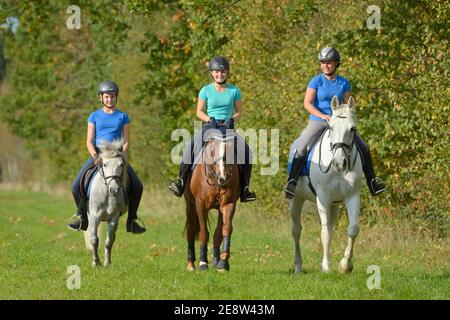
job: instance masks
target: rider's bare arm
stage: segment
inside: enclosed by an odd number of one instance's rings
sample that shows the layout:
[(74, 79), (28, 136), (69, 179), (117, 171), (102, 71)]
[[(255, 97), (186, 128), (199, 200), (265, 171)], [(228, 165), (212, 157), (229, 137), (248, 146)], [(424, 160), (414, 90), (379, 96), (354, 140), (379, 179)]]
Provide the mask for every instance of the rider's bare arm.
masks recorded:
[(243, 107), (242, 109), (243, 104), (242, 100), (239, 100), (235, 101), (235, 112), (232, 117), (235, 121), (239, 120), (242, 116), (243, 112)]
[(210, 121), (210, 117), (204, 112), (204, 109), (206, 105), (206, 102), (202, 99), (199, 98), (198, 101), (196, 113), (198, 118), (203, 121), (206, 122)]
[(129, 124), (125, 124), (123, 127), (123, 137), (124, 141), (123, 148), (123, 153), (127, 155), (128, 153), (130, 142), (130, 126)]
[(350, 91), (346, 91), (345, 93), (344, 91), (344, 96), (343, 101), (344, 99), (343, 103), (346, 104), (347, 104), (349, 99), (351, 95), (351, 92)]
[(87, 137), (86, 144), (89, 154), (95, 159), (97, 155), (97, 153), (94, 146), (95, 132), (95, 125), (92, 123), (88, 123), (87, 133)]

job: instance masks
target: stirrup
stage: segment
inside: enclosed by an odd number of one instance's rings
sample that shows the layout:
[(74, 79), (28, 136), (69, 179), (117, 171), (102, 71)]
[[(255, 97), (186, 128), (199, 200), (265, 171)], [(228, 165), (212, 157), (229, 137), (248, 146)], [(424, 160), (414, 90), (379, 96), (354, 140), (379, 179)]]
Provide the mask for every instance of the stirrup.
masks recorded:
[(256, 200), (256, 195), (255, 193), (250, 191), (249, 186), (246, 186), (244, 189), (244, 201), (240, 201), (243, 202), (247, 202)]
[[(370, 183), (370, 190), (373, 196), (375, 196), (385, 191), (386, 189), (384, 182), (380, 179), (380, 178), (376, 177), (372, 179)], [(382, 186), (380, 189), (376, 190), (374, 188), (378, 183), (378, 186)]]
[[(294, 179), (290, 179), (287, 183), (285, 187), (286, 198), (291, 199), (295, 196), (295, 191), (297, 185), (297, 181)], [(293, 188), (294, 190), (292, 190), (288, 187), (293, 186)]]
[[(70, 230), (74, 230), (79, 231), (81, 230), (81, 218), (76, 214), (78, 213), (75, 213), (69, 218), (67, 226)], [(73, 219), (74, 217), (79, 219), (80, 221), (80, 225), (78, 229), (75, 229), (71, 227), (69, 226), (77, 221), (72, 221), (75, 219)]]
[(140, 218), (136, 218), (132, 220), (130, 224), (130, 228), (129, 229), (127, 224), (127, 232), (135, 233), (133, 231), (133, 222), (134, 224), (138, 220), (142, 223), (143, 227), (137, 225), (145, 230), (140, 233), (146, 232), (145, 231), (147, 230), (145, 226), (145, 223)]
[(176, 180), (171, 181), (171, 182), (168, 188), (173, 192), (176, 196), (181, 197), (182, 193), (181, 191), (183, 188), (184, 183), (182, 179), (180, 178), (179, 178)]

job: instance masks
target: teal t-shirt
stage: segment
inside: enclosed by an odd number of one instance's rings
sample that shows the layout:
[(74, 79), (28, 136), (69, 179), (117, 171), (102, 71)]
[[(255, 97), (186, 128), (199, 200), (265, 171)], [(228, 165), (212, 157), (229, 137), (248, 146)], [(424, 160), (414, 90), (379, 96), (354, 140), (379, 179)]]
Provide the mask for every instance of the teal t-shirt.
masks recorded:
[(205, 86), (201, 89), (199, 94), (199, 98), (205, 101), (207, 107), (206, 112), (208, 116), (213, 117), (217, 120), (227, 120), (232, 117), (235, 108), (235, 102), (241, 100), (241, 95), (240, 91), (237, 87), (230, 84), (226, 84), (226, 90), (223, 92), (219, 92), (215, 90), (214, 83)]

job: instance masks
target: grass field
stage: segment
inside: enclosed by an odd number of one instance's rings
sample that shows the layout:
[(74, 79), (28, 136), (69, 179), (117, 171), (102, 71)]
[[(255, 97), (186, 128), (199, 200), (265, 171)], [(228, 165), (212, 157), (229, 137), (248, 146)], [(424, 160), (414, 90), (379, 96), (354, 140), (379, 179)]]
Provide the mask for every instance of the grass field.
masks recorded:
[[(450, 299), (449, 239), (434, 240), (416, 235), (406, 226), (396, 227), (402, 224), (393, 220), (390, 224), (363, 225), (355, 246), (353, 274), (342, 275), (337, 272), (337, 263), (342, 256), (346, 243), (346, 218), (341, 216), (331, 245), (332, 261), (332, 272), (325, 274), (320, 271), (321, 253), (319, 221), (314, 213), (305, 214), (303, 220), (302, 244), (305, 273), (298, 275), (292, 274), (293, 246), (290, 230), (290, 220), (286, 211), (278, 219), (270, 218), (258, 212), (257, 202), (249, 204), (239, 204), (234, 221), (234, 231), (231, 243), (231, 270), (227, 273), (220, 273), (214, 270), (190, 273), (186, 271), (186, 243), (183, 237), (184, 219), (184, 201), (161, 192), (154, 194), (148, 191), (144, 193), (140, 214), (149, 231), (141, 235), (132, 235), (125, 232), (124, 218), (122, 217), (112, 256), (112, 265), (108, 268), (95, 268), (91, 266), (91, 254), (85, 249), (82, 233), (68, 230), (65, 225), (75, 207), (70, 198), (43, 193), (5, 190), (0, 190), (0, 299), (209, 299), (287, 299)], [(75, 265), (81, 269), (81, 288), (69, 290), (67, 286), (68, 268)], [(380, 289), (369, 290), (366, 283), (371, 274), (366, 272), (370, 265), (379, 266), (381, 273)], [(215, 226), (216, 213), (211, 215), (211, 227)]]

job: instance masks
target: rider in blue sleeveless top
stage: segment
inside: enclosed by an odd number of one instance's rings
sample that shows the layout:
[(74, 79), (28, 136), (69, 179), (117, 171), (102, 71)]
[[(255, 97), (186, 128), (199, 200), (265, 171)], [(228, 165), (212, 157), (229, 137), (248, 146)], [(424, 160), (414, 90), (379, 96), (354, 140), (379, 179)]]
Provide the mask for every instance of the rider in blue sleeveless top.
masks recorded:
[[(186, 182), (190, 172), (195, 151), (203, 145), (203, 134), (209, 129), (215, 129), (220, 125), (225, 125), (227, 129), (234, 129), (234, 122), (240, 119), (242, 115), (242, 100), (240, 90), (236, 86), (226, 83), (229, 72), (229, 64), (226, 58), (220, 56), (212, 59), (209, 64), (209, 69), (214, 82), (203, 87), (199, 92), (197, 108), (197, 117), (205, 123), (200, 132), (196, 133), (191, 141), (187, 144), (180, 167), (179, 177), (170, 183), (169, 188), (176, 196), (181, 197), (184, 191)], [(238, 145), (244, 145), (245, 153), (245, 159), (244, 163), (239, 165), (241, 192), (241, 202), (252, 201), (256, 199), (255, 193), (250, 191), (249, 187), (252, 167), (250, 149), (240, 136), (236, 136)]]
[[(103, 105), (103, 107), (91, 113), (87, 121), (88, 125), (86, 146), (91, 156), (85, 163), (72, 184), (72, 192), (77, 208), (77, 215), (80, 219), (69, 224), (69, 228), (75, 230), (87, 230), (88, 225), (87, 212), (87, 205), (85, 197), (80, 191), (80, 182), (83, 175), (87, 170), (95, 165), (101, 165), (101, 159), (98, 155), (98, 147), (103, 139), (109, 142), (123, 138), (124, 140), (123, 151), (126, 155), (129, 147), (130, 136), (129, 131), (130, 121), (127, 114), (115, 108), (119, 92), (117, 84), (110, 80), (100, 83), (98, 92), (99, 98)], [(128, 171), (130, 182), (128, 216), (126, 226), (127, 232), (131, 232), (137, 234), (145, 232), (145, 228), (136, 223), (137, 217), (137, 211), (143, 191), (143, 186), (131, 165), (128, 165)]]
[[(327, 127), (332, 114), (331, 107), (331, 99), (336, 95), (341, 103), (347, 103), (351, 92), (351, 87), (349, 81), (341, 76), (337, 75), (337, 69), (340, 64), (340, 56), (337, 50), (333, 48), (327, 47), (321, 50), (319, 54), (319, 59), (323, 73), (313, 78), (308, 85), (305, 95), (304, 104), (305, 109), (310, 113), (309, 121), (307, 126), (302, 133), (297, 147), (285, 189), (286, 197), (291, 198), (295, 195), (295, 191), (298, 179), (301, 173), (301, 170), (306, 160), (306, 147), (309, 142), (318, 138)], [(361, 155), (363, 164), (363, 169), (370, 192), (374, 196), (385, 191), (385, 184), (381, 179), (376, 177), (373, 167), (369, 148), (357, 132), (355, 135), (355, 143)]]

